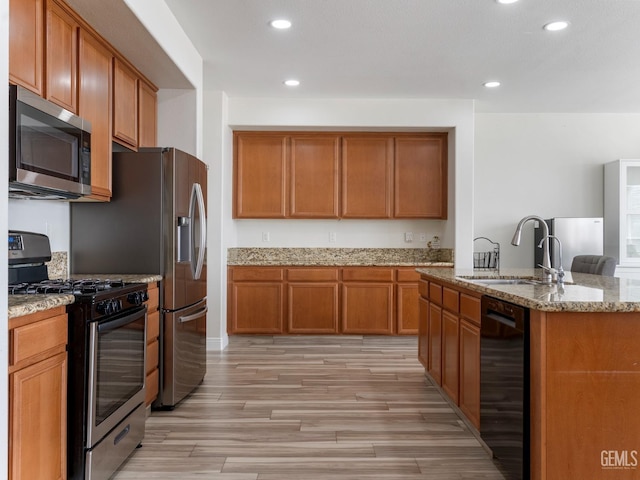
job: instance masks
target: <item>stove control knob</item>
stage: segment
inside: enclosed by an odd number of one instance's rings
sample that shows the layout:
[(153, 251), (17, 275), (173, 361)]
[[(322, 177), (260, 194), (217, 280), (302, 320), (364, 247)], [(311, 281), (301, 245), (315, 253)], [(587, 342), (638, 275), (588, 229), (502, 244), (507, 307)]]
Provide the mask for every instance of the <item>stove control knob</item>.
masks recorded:
[(123, 307), (122, 300), (118, 299), (116, 300), (112, 300), (112, 305), (113, 313), (116, 313), (122, 310)]
[(144, 301), (148, 300), (148, 296), (145, 290), (142, 292), (134, 292), (129, 294), (127, 298), (127, 300), (131, 303), (135, 305), (141, 305)]
[(102, 315), (110, 315), (115, 312), (113, 312), (113, 306), (111, 301), (107, 300), (97, 304), (96, 307), (97, 312)]

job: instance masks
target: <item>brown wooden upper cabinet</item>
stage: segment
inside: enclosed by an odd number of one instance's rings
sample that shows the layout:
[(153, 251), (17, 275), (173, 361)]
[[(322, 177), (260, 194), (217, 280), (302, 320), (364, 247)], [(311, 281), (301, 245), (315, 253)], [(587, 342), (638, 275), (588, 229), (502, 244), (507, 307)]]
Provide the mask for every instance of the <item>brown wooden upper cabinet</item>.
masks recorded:
[(10, 0), (9, 5), (9, 79), (11, 83), (20, 85), (41, 96), (43, 95), (42, 81), (43, 75), (44, 37), (44, 0)]
[(328, 136), (292, 136), (290, 140), (290, 216), (304, 218), (313, 217), (338, 218), (339, 201), (338, 196), (338, 178), (340, 143), (340, 138), (336, 135)]
[(126, 146), (136, 149), (138, 145), (138, 86), (136, 74), (125, 63), (114, 57), (113, 68), (113, 140)]
[(393, 152), (394, 138), (390, 136), (344, 136), (343, 141), (342, 174), (342, 206), (341, 217), (346, 218), (391, 218), (391, 207), (393, 179)]
[(234, 218), (356, 218), (367, 219), (410, 218), (447, 218), (447, 133), (401, 134), (396, 133), (292, 132), (234, 132)]
[(414, 137), (396, 137), (395, 142), (394, 197), (394, 218), (432, 218), (443, 219), (447, 217), (447, 139), (446, 135), (432, 135), (427, 137), (418, 136)]
[(256, 134), (248, 133), (234, 136), (234, 192), (235, 198), (233, 216), (239, 218), (285, 218), (286, 214), (287, 184), (287, 172), (288, 140), (285, 134)]
[(79, 38), (79, 115), (90, 122), (92, 127), (91, 136), (92, 141), (91, 156), (91, 183), (92, 193), (91, 198), (95, 200), (108, 200), (112, 194), (111, 157), (112, 152), (111, 113), (112, 89), (112, 54), (101, 41), (81, 28)]
[(47, 0), (46, 13), (46, 41), (45, 98), (74, 113), (78, 114), (77, 87), (78, 65), (78, 36), (79, 24), (60, 4), (52, 0)]
[(139, 116), (138, 135), (139, 147), (153, 147), (157, 146), (157, 94), (155, 89), (139, 78), (138, 85), (138, 108)]

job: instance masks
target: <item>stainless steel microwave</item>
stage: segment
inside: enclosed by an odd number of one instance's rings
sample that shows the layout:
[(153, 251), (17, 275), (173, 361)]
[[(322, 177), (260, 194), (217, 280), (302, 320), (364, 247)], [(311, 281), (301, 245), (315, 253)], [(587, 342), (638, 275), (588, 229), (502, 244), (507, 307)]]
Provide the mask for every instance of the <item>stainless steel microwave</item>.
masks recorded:
[(91, 127), (89, 122), (19, 86), (9, 84), (9, 197), (16, 198), (60, 199), (74, 199), (91, 194)]

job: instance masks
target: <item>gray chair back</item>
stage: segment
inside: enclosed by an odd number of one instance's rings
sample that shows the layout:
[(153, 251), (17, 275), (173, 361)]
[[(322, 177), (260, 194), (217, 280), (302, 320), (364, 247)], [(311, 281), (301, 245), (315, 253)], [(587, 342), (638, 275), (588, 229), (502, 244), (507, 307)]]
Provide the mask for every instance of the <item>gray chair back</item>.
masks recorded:
[(598, 255), (578, 255), (573, 258), (571, 269), (572, 272), (581, 273), (586, 273), (607, 276), (613, 276), (616, 268), (616, 260), (614, 257)]

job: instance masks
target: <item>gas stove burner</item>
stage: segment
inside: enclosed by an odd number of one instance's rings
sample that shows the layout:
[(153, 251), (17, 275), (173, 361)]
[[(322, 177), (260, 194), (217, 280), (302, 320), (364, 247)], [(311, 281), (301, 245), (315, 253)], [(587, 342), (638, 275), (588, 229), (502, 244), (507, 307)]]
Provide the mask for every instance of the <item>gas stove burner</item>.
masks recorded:
[(72, 294), (76, 295), (85, 294), (93, 294), (109, 290), (121, 288), (125, 287), (125, 282), (121, 279), (81, 279), (77, 280), (71, 279), (55, 279), (53, 280), (44, 280), (40, 282), (32, 283), (22, 283), (9, 285), (8, 293), (13, 295), (26, 294)]

